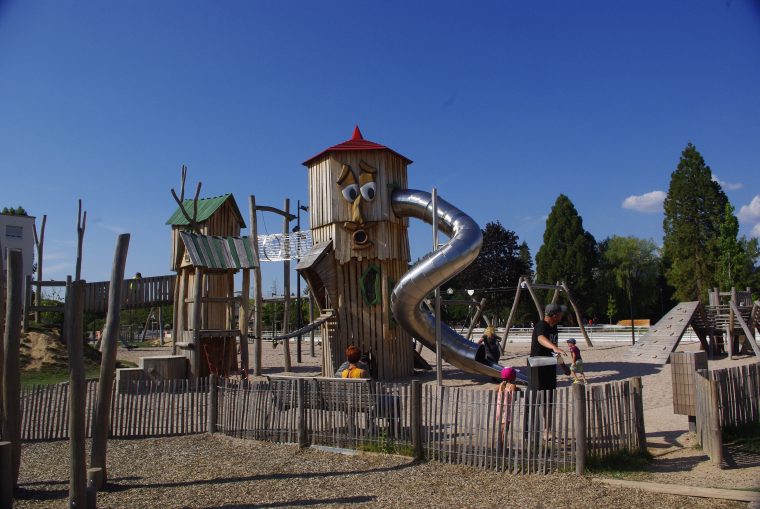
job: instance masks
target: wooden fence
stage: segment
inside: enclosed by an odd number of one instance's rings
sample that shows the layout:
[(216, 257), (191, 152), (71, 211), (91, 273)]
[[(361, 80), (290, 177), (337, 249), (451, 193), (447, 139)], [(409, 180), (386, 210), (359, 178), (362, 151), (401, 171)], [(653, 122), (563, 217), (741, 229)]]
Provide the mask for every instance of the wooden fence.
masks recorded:
[[(601, 457), (623, 450), (634, 451), (645, 447), (640, 379), (547, 391), (519, 393), (510, 401), (500, 406), (497, 391), (413, 384), (393, 384), (365, 380), (347, 381), (341, 379), (284, 377), (244, 382), (226, 379), (212, 385), (208, 380), (136, 381), (117, 384), (113, 389), (110, 437), (150, 437), (218, 431), (236, 437), (286, 443), (309, 444), (412, 455), (432, 460), (518, 473), (542, 473), (582, 470), (587, 455)], [(22, 440), (68, 439), (69, 384), (25, 388), (22, 394)], [(86, 392), (86, 428), (89, 435), (98, 382), (88, 382)]]
[[(173, 298), (176, 275), (165, 275), (126, 280), (122, 286), (121, 309), (131, 309), (169, 305), (173, 304)], [(87, 283), (85, 287), (84, 308), (86, 312), (107, 312), (110, 281)]]
[[(115, 384), (112, 395), (110, 437), (144, 437), (199, 433), (207, 431), (208, 378), (196, 381), (182, 380), (154, 381), (134, 381)], [(27, 441), (65, 439), (69, 438), (69, 383), (32, 386), (22, 390), (21, 399), (22, 412), (21, 439)], [(89, 381), (86, 387), (86, 425), (87, 437), (91, 436), (91, 424), (96, 398), (98, 381)]]
[(760, 363), (734, 367), (712, 371), (712, 379), (717, 383), (717, 401), (720, 424), (722, 428), (741, 426), (754, 423), (760, 423)]
[(704, 450), (710, 457), (713, 463), (720, 466), (723, 462), (723, 429), (744, 426), (760, 423), (760, 363), (747, 365), (709, 371), (701, 370), (694, 375), (696, 407), (696, 432), (697, 440)]
[(711, 379), (707, 370), (698, 370), (694, 375), (694, 392), (696, 419), (696, 437), (697, 441), (708, 455), (713, 463), (719, 466), (723, 463), (723, 452), (722, 431), (720, 420), (717, 397), (718, 393), (717, 382)]
[[(217, 421), (208, 427), (232, 436), (304, 445), (310, 444), (417, 455), (432, 460), (519, 473), (542, 473), (578, 470), (578, 456), (582, 455), (580, 471), (586, 456), (604, 456), (622, 450), (635, 451), (645, 447), (640, 378), (579, 388), (584, 401), (575, 401), (571, 388), (518, 394), (509, 404), (499, 405), (496, 391), (432, 386), (420, 387), (415, 397), (415, 385), (372, 382), (354, 383), (338, 380), (293, 377), (248, 383), (224, 382), (219, 388)], [(577, 408), (582, 414), (583, 420), (578, 421)]]

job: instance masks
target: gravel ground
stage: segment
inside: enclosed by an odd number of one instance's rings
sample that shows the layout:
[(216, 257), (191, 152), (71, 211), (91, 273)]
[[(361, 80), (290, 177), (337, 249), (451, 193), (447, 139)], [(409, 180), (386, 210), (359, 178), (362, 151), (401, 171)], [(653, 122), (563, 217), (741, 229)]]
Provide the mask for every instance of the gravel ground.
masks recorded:
[[(745, 503), (655, 494), (637, 490), (603, 485), (590, 478), (580, 478), (573, 475), (519, 476), (435, 463), (415, 463), (405, 457), (369, 454), (340, 454), (309, 449), (299, 451), (296, 447), (229, 438), (219, 435), (196, 435), (161, 439), (113, 440), (109, 442), (110, 489), (98, 494), (98, 505), (102, 508), (212, 508), (335, 507), (349, 504), (358, 507), (473, 508), (501, 506), (526, 508), (608, 508), (631, 507), (666, 508), (746, 508)], [(68, 442), (48, 442), (25, 444), (23, 448), (18, 508), (62, 508), (67, 506), (68, 472)]]

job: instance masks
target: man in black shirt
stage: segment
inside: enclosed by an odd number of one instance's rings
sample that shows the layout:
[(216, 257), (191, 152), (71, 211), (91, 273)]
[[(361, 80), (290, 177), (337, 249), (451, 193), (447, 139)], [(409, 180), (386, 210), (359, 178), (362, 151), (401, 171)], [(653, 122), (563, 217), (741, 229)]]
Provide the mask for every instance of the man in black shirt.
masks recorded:
[[(545, 308), (544, 319), (538, 322), (534, 328), (532, 338), (530, 356), (546, 356), (551, 357), (553, 353), (563, 355), (564, 351), (557, 346), (558, 340), (557, 324), (561, 321), (566, 310), (566, 306), (554, 303), (550, 303)], [(557, 385), (556, 374), (556, 366), (552, 365), (538, 368), (538, 372), (539, 378), (537, 388), (539, 390), (549, 390), (556, 389)]]

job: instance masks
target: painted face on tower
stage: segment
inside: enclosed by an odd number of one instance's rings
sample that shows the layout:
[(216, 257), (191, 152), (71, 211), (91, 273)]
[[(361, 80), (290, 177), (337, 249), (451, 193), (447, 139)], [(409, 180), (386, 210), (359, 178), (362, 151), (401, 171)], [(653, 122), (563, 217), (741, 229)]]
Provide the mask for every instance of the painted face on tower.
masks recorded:
[(362, 210), (376, 198), (376, 169), (364, 161), (359, 161), (358, 173), (349, 165), (343, 163), (340, 175), (336, 183), (339, 187), (343, 198), (351, 204), (351, 221), (344, 222), (342, 226), (351, 234), (353, 249), (365, 249), (372, 246), (368, 231), (377, 223), (365, 221), (366, 210)]

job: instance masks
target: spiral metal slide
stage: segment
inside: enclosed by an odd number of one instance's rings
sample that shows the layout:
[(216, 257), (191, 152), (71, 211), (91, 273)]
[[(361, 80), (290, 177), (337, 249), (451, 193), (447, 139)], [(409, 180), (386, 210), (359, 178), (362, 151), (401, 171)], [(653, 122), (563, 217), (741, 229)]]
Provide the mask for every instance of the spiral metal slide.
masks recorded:
[[(446, 243), (427, 255), (412, 267), (395, 286), (391, 298), (391, 308), (397, 323), (428, 348), (435, 351), (435, 316), (422, 308), (423, 299), (432, 291), (456, 275), (473, 262), (479, 253), (482, 245), (482, 232), (473, 219), (443, 199), (437, 198), (437, 220), (439, 230), (451, 238)], [(441, 342), (443, 359), (466, 372), (499, 378), (502, 366), (485, 360), (485, 346), (471, 342), (445, 324), (441, 322)], [(401, 217), (414, 217), (432, 224), (433, 217), (431, 192), (404, 189), (394, 191), (391, 200), (394, 215)]]

